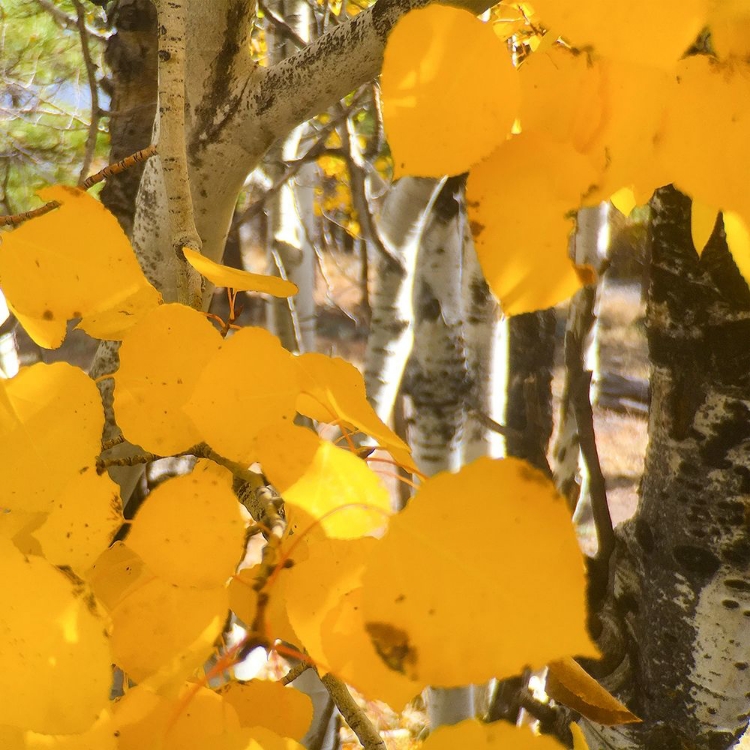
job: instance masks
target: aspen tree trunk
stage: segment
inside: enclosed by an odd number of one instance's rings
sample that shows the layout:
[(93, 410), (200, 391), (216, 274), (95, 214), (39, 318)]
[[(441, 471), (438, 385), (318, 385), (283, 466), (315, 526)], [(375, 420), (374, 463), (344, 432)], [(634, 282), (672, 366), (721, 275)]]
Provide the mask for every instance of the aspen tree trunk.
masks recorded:
[(505, 438), (506, 455), (522, 458), (543, 471), (547, 471), (546, 453), (552, 430), (551, 382), (555, 348), (555, 333), (556, 321), (553, 309), (513, 316), (503, 322), (507, 327), (507, 377), (505, 414), (504, 425), (510, 429)]
[(507, 354), (507, 338), (503, 335), (506, 327), (501, 324), (499, 306), (489, 289), (480, 268), (468, 222), (463, 221), (463, 234), (462, 300), (464, 308), (464, 335), (467, 371), (470, 391), (465, 415), (464, 436), (462, 444), (462, 456), (464, 465), (482, 456), (502, 456), (505, 450), (505, 442), (502, 436), (489, 430), (478, 412), (494, 419), (504, 410), (507, 373), (505, 365)]
[[(464, 237), (460, 212), (459, 193), (462, 181), (461, 177), (448, 179), (442, 187), (429, 213), (420, 245), (414, 289), (414, 345), (409, 369), (407, 390), (414, 407), (414, 417), (409, 432), (414, 459), (421, 470), (429, 477), (441, 471), (456, 471), (461, 466), (461, 442), (467, 383), (463, 340), (461, 298), (461, 267)], [(474, 715), (474, 690), (470, 686), (456, 689), (427, 689), (426, 697), (430, 728), (456, 723)]]
[[(156, 10), (152, 0), (117, 0), (109, 10), (108, 17), (114, 29), (106, 44), (105, 61), (112, 74), (107, 80), (110, 97), (110, 162), (116, 162), (150, 145), (157, 100), (157, 33)], [(144, 167), (142, 163), (107, 180), (101, 194), (102, 203), (114, 214), (127, 234), (132, 235), (137, 193)]]
[(430, 476), (441, 471), (455, 471), (462, 465), (460, 448), (467, 383), (462, 323), (461, 286), (461, 268), (463, 237), (458, 196), (461, 178), (451, 178), (446, 181), (431, 210), (419, 250), (414, 292), (414, 345), (408, 376), (408, 392), (414, 407), (414, 417), (409, 434), (414, 459), (421, 471)]
[[(270, 299), (267, 309), (267, 328), (278, 336), (285, 347), (292, 351), (315, 351), (315, 257), (307, 225), (313, 216), (313, 184), (315, 169), (313, 165), (304, 165), (294, 178), (287, 181), (267, 203), (268, 228), (267, 247), (269, 266), (298, 285), (299, 291), (292, 299)], [(276, 13), (302, 41), (309, 42), (312, 24), (312, 10), (305, 0), (279, 0), (275, 5)], [(305, 127), (301, 125), (293, 130), (284, 141), (273, 147), (268, 157), (269, 164), (268, 171), (273, 184), (282, 177), (287, 163), (297, 158)], [(265, 30), (269, 39), (270, 61), (276, 64), (296, 51), (295, 44), (281, 32), (272, 31), (272, 27)]]
[[(555, 448), (555, 477), (558, 488), (575, 512), (575, 519), (579, 524), (591, 520), (591, 504), (589, 490), (589, 474), (581, 453), (577, 421), (571, 397), (572, 389), (576, 389), (576, 384), (571, 382), (571, 369), (566, 367), (565, 385), (561, 406), (560, 426)], [(572, 357), (580, 366), (580, 370), (592, 372), (590, 398), (592, 405), (596, 400), (596, 391), (599, 379), (599, 327), (597, 321), (600, 294), (603, 283), (600, 276), (597, 284), (585, 287), (576, 293), (570, 303), (566, 324), (566, 362)], [(573, 249), (575, 262), (579, 264), (590, 264), (599, 274), (603, 271), (609, 246), (609, 203), (603, 203), (597, 207), (579, 209)]]
[(371, 299), (371, 327), (366, 350), (364, 376), (368, 398), (379, 417), (387, 423), (390, 419), (413, 342), (413, 309), (412, 298), (417, 257), (428, 214), (442, 186), (434, 180), (408, 177), (404, 177), (394, 184), (386, 196), (381, 214), (377, 222), (377, 228), (387, 254), (378, 255), (374, 287)]
[(750, 292), (728, 253), (720, 221), (700, 260), (691, 242), (690, 200), (670, 187), (658, 190), (653, 199), (653, 248), (648, 305), (648, 340), (652, 366), (649, 444), (637, 515), (618, 528), (618, 541), (608, 588), (600, 601), (594, 601), (596, 616), (591, 622), (606, 656), (599, 670), (608, 674), (604, 684), (617, 691), (644, 723), (621, 728), (607, 728), (586, 722), (584, 727), (592, 748), (687, 748), (701, 750), (728, 750), (747, 727), (750, 694), (750, 436)]

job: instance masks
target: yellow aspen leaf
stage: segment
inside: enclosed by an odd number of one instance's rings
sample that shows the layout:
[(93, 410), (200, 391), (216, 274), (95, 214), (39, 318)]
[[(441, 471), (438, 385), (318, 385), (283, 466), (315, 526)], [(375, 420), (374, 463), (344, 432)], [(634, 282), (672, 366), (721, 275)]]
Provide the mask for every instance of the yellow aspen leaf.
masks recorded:
[[(5, 236), (0, 251), (0, 283), (7, 298), (20, 313), (33, 319), (58, 323), (81, 317), (81, 327), (86, 329), (89, 316), (93, 321), (92, 328), (103, 338), (115, 338), (161, 301), (160, 295), (145, 278), (129, 242), (114, 216), (93, 197), (80, 190), (63, 186), (52, 186), (39, 192), (44, 201), (58, 201), (62, 207), (25, 223)], [(41, 336), (40, 345), (47, 346), (46, 328), (33, 327), (28, 333)]]
[(515, 34), (521, 32), (527, 28), (528, 22), (521, 10), (518, 4), (514, 4), (501, 2), (490, 9), (490, 23), (492, 24), (494, 33), (503, 41), (506, 41)]
[(636, 204), (640, 205), (648, 201), (654, 189), (670, 182), (670, 176), (664, 172), (657, 156), (656, 144), (660, 138), (666, 93), (669, 85), (669, 76), (666, 71), (652, 66), (611, 60), (602, 60), (597, 63), (600, 74), (603, 111), (599, 128), (583, 150), (601, 173), (598, 182), (598, 189), (587, 196), (587, 204), (592, 205), (607, 198), (622, 187), (631, 187), (636, 195)]
[[(118, 740), (117, 728), (113, 725), (110, 712), (105, 709), (97, 721), (87, 730), (78, 734), (50, 735), (27, 731), (25, 732), (23, 750), (121, 750)], [(5, 750), (5, 745), (0, 745)]]
[(31, 512), (49, 511), (60, 491), (82, 471), (92, 470), (99, 451), (104, 418), (100, 395), (94, 382), (79, 368), (61, 362), (49, 365), (40, 363), (21, 369), (16, 377), (0, 382), (0, 451), (5, 469), (0, 487), (0, 507)]
[(259, 435), (257, 441), (256, 455), (265, 475), (281, 495), (303, 476), (312, 463), (321, 441), (317, 434), (309, 429), (292, 424), (278, 424), (263, 430)]
[(149, 284), (137, 288), (132, 294), (103, 309), (96, 310), (82, 318), (76, 327), (85, 331), (90, 337), (107, 340), (121, 340), (130, 329), (147, 314), (158, 307), (161, 303), (161, 296), (154, 287)]
[(56, 499), (52, 510), (42, 525), (31, 533), (40, 544), (43, 554), (50, 563), (59, 566), (67, 566), (80, 575), (85, 574), (103, 550), (107, 549), (114, 535), (123, 523), (122, 508), (118, 485), (105, 474), (99, 476), (93, 467), (71, 481)]
[(711, 0), (708, 23), (711, 31), (711, 45), (720, 59), (736, 58), (742, 60), (748, 60), (750, 56), (750, 8), (744, 0), (737, 0), (728, 2), (724, 0)]
[(573, 46), (582, 49), (591, 49), (599, 55), (629, 62), (669, 67), (683, 55), (706, 23), (708, 0), (661, 0), (658, 4), (647, 0), (633, 0), (628, 3), (603, 3), (598, 0), (584, 0), (574, 3), (561, 3), (556, 0), (535, 0), (533, 6), (541, 22), (569, 41)]
[(87, 572), (85, 577), (97, 598), (109, 612), (128, 594), (131, 590), (154, 578), (154, 574), (146, 567), (140, 557), (122, 541), (118, 541), (102, 552)]
[(548, 673), (545, 690), (550, 697), (576, 711), (589, 720), (604, 725), (618, 725), (639, 722), (639, 718), (633, 714), (619, 701), (606, 690), (573, 659), (567, 656), (566, 658), (551, 662), (548, 666)]
[(263, 727), (285, 737), (301, 739), (311, 724), (313, 713), (312, 701), (309, 696), (293, 688), (285, 686), (278, 682), (257, 679), (246, 682), (233, 681), (225, 685), (220, 692), (225, 701), (233, 707), (238, 715), (242, 727)]
[(431, 5), (409, 12), (400, 19), (388, 38), (381, 76), (384, 125), (394, 159), (395, 176), (410, 175), (430, 177), (462, 173), (489, 155), (509, 133), (518, 111), (519, 93), (517, 75), (506, 46), (494, 33), (491, 25), (478, 20), (471, 12), (442, 5)]
[[(585, 567), (565, 504), (550, 481), (523, 461), (510, 458), (500, 461), (483, 457), (454, 474), (442, 473), (424, 482), (405, 510), (393, 517), (388, 530), (375, 548), (364, 576), (366, 627), (379, 649), (398, 648), (402, 654), (403, 671), (409, 676), (435, 686), (452, 686), (483, 682), (493, 675), (502, 678), (570, 654), (597, 655), (586, 629)], [(470, 514), (456, 512), (457, 497), (470, 498)], [(496, 571), (489, 579), (485, 571)], [(528, 550), (533, 539), (534, 554)]]
[(532, 134), (523, 133), (504, 144), (489, 158), (470, 173), (467, 185), (467, 208), (479, 261), (488, 284), (500, 302), (506, 316), (548, 308), (568, 298), (584, 284), (568, 256), (569, 235), (574, 226), (569, 216), (595, 181), (596, 174), (588, 160), (566, 144), (555, 144)]
[(663, 130), (658, 145), (658, 151), (665, 170), (678, 188), (704, 204), (724, 210), (744, 211), (747, 204), (747, 175), (750, 171), (750, 140), (746, 137), (750, 124), (750, 63), (721, 64), (702, 54), (682, 59), (677, 66), (666, 99)]
[(715, 228), (719, 212), (718, 210), (694, 200), (691, 206), (691, 232), (693, 243), (697, 253), (701, 255)]
[[(144, 684), (129, 689), (124, 696), (115, 703), (112, 724), (118, 731), (118, 750), (203, 750), (236, 747), (222, 744), (223, 737), (240, 729), (239, 720), (233, 708), (217, 693), (206, 687), (187, 682), (183, 684), (169, 696), (158, 694)], [(245, 745), (237, 745), (235, 750), (242, 750)]]
[(723, 214), (724, 229), (726, 234), (727, 243), (735, 263), (746, 281), (750, 286), (750, 232), (748, 228), (750, 225), (744, 215), (726, 210)]
[(563, 746), (550, 736), (537, 736), (526, 727), (517, 727), (502, 721), (486, 724), (473, 719), (468, 719), (452, 726), (442, 726), (431, 733), (421, 746), (421, 750), (455, 750), (455, 748), (471, 748), (471, 750), (540, 750), (560, 750)]
[(159, 747), (170, 721), (175, 714), (176, 701), (157, 694), (143, 683), (132, 687), (114, 703), (112, 722), (118, 733), (118, 750), (155, 750)]
[(244, 551), (245, 543), (245, 526), (237, 498), (232, 490), (232, 476), (229, 471), (207, 460), (200, 460), (191, 474), (169, 479), (152, 491), (135, 516), (127, 540), (128, 545), (156, 575), (173, 585), (206, 589), (223, 586), (234, 573)]
[(251, 568), (245, 568), (233, 576), (228, 586), (229, 602), (229, 607), (232, 611), (246, 626), (251, 627), (256, 615), (258, 595), (254, 588), (255, 580), (259, 573), (260, 565), (256, 565)]
[(14, 307), (10, 301), (6, 299), (6, 303), (9, 309), (16, 317), (21, 325), (32, 340), (40, 346), (50, 349), (55, 349), (59, 347), (65, 339), (67, 331), (67, 322), (64, 320), (47, 320), (26, 315), (20, 312)]
[(120, 349), (120, 366), (114, 377), (114, 408), (118, 424), (129, 441), (159, 455), (170, 455), (184, 450), (201, 441), (202, 437), (196, 426), (182, 408), (192, 394), (203, 367), (222, 347), (222, 337), (203, 314), (183, 305), (174, 303), (160, 306), (134, 326), (124, 339)]
[(361, 586), (361, 579), (368, 558), (377, 542), (373, 537), (347, 540), (331, 539), (318, 540), (308, 545), (308, 558), (301, 562), (295, 561), (295, 565), (286, 573), (285, 582), (286, 610), (293, 628), (300, 638), (307, 653), (315, 660), (324, 664), (328, 661), (322, 644), (321, 626), (326, 616), (340, 601), (345, 594)]
[(139, 682), (162, 670), (169, 673), (166, 677), (183, 680), (207, 660), (214, 649), (214, 642), (223, 629), (228, 609), (228, 596), (225, 588), (199, 589), (177, 587), (155, 576), (132, 589), (111, 610), (113, 625), (111, 643), (115, 663), (132, 679)]
[(629, 217), (634, 208), (638, 205), (632, 188), (628, 187), (622, 187), (609, 197), (613, 206), (626, 217)]
[(601, 66), (598, 62), (593, 62), (584, 54), (579, 54), (561, 45), (555, 45), (545, 52), (532, 54), (519, 69), (521, 96), (520, 120), (523, 132), (537, 132), (557, 142), (569, 143), (579, 151), (584, 151), (600, 126), (603, 115), (602, 77)]
[(162, 750), (204, 750), (216, 747), (222, 734), (235, 732), (240, 729), (240, 723), (235, 709), (219, 694), (205, 687), (187, 689), (195, 692), (186, 703), (178, 699), (179, 712), (176, 717), (168, 726), (163, 738)]
[(295, 404), (299, 391), (298, 372), (293, 356), (282, 347), (277, 337), (260, 328), (247, 326), (224, 341), (218, 353), (207, 363), (199, 377), (193, 394), (184, 408), (211, 447), (219, 453), (236, 461), (250, 463), (254, 458), (256, 436), (265, 428), (278, 422), (292, 422), (296, 412)]
[(356, 367), (342, 359), (317, 353), (307, 353), (296, 358), (301, 374), (301, 392), (297, 402), (299, 412), (319, 421), (340, 423), (342, 427), (361, 431), (368, 435), (389, 452), (405, 468), (412, 471), (416, 469), (409, 446), (386, 425), (379, 418), (367, 399), (364, 379)]
[(571, 723), (569, 726), (573, 739), (573, 750), (589, 750), (589, 746), (586, 740), (582, 730), (579, 725), (575, 723)]
[(301, 477), (282, 492), (290, 518), (294, 523), (294, 509), (299, 508), (314, 519), (320, 521), (320, 528), (331, 538), (348, 539), (364, 536), (384, 526), (390, 514), (390, 498), (379, 477), (357, 456), (328, 442), (319, 440), (317, 449), (310, 465)]
[(0, 726), (0, 747), (4, 748), (4, 750), (26, 750), (24, 738), (25, 732), (20, 728), (8, 726)]
[(0, 613), (0, 693), (0, 725), (9, 725), (47, 734), (79, 733), (88, 729), (108, 703), (111, 680), (111, 660), (106, 619), (86, 587), (74, 582), (44, 559), (24, 556), (8, 540), (0, 539), (0, 573), (4, 604)]
[(352, 685), (369, 700), (379, 700), (399, 711), (416, 695), (426, 687), (426, 683), (414, 680), (404, 673), (400, 659), (403, 652), (398, 649), (376, 651), (371, 638), (366, 629), (363, 617), (363, 589), (359, 588), (344, 595), (334, 608), (328, 612), (322, 623), (322, 643), (326, 659), (327, 669), (348, 684)]
[(282, 736), (262, 726), (257, 726), (250, 729), (245, 729), (236, 735), (249, 743), (245, 746), (236, 744), (222, 748), (222, 750), (304, 750), (303, 746), (294, 740), (286, 736)]
[(195, 250), (184, 247), (183, 252), (185, 257), (192, 267), (216, 286), (229, 288), (239, 291), (245, 291), (263, 293), (276, 297), (283, 298), (290, 297), (299, 291), (297, 286), (293, 283), (275, 276), (252, 273), (243, 270), (231, 268), (215, 262)]

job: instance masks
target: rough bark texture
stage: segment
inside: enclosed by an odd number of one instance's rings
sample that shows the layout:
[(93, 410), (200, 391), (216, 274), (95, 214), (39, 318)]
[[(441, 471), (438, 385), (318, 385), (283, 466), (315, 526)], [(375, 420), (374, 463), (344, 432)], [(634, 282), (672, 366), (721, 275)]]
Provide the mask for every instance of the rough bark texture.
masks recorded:
[(592, 747), (619, 748), (726, 750), (739, 738), (747, 724), (750, 707), (750, 351), (750, 291), (728, 255), (720, 221), (700, 260), (693, 248), (690, 229), (690, 200), (670, 187), (658, 190), (653, 201), (653, 250), (648, 307), (648, 335), (652, 369), (652, 397), (649, 428), (650, 437), (640, 503), (636, 516), (621, 528), (608, 601), (594, 630), (602, 624), (609, 684), (628, 700), (629, 707), (644, 720), (642, 725), (618, 729), (586, 725)]
[[(122, 159), (150, 145), (157, 100), (157, 35), (156, 10), (152, 0), (119, 0), (110, 8), (109, 17), (115, 31), (106, 43), (105, 60), (111, 74), (108, 87), (111, 99), (109, 127), (111, 140), (110, 163)], [(144, 166), (140, 164), (107, 180), (101, 194), (102, 202), (116, 217), (127, 234), (132, 234), (136, 197)]]
[(507, 455), (525, 459), (538, 468), (548, 471), (546, 452), (552, 432), (552, 371), (555, 348), (555, 333), (556, 321), (553, 309), (513, 316), (508, 322), (508, 362), (507, 401), (505, 413), (505, 425), (514, 431), (505, 437)]

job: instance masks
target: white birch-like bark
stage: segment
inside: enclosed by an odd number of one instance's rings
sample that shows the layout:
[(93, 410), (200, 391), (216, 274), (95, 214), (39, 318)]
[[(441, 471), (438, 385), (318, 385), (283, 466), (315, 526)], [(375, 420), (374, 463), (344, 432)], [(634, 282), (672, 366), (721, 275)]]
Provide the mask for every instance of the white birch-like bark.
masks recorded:
[(478, 417), (477, 410), (500, 423), (498, 416), (504, 413), (504, 397), (507, 378), (507, 324), (500, 320), (499, 305), (489, 289), (479, 264), (468, 222), (463, 221), (463, 250), (462, 289), (465, 351), (470, 390), (465, 419), (462, 455), (464, 465), (482, 456), (500, 457), (504, 454), (505, 446), (503, 436), (488, 429), (485, 422)]
[(729, 750), (745, 732), (750, 714), (750, 543), (747, 518), (750, 465), (750, 386), (747, 343), (750, 333), (750, 291), (729, 254), (720, 220), (700, 259), (695, 252), (690, 229), (691, 201), (671, 187), (658, 189), (652, 201), (652, 251), (647, 309), (651, 368), (651, 401), (649, 415), (649, 442), (637, 513), (616, 530), (618, 541), (604, 588), (606, 595), (592, 611), (605, 657), (602, 683), (627, 703), (643, 722), (623, 727), (606, 727), (582, 721), (590, 747), (608, 750), (639, 750), (643, 748), (685, 748)]
[(371, 300), (371, 328), (365, 356), (364, 376), (368, 398), (379, 417), (386, 422), (390, 420), (407, 361), (411, 352), (413, 339), (413, 309), (412, 298), (417, 257), (427, 218), (443, 183), (429, 179), (406, 177), (396, 182), (386, 196), (376, 228), (387, 254), (377, 255), (377, 268)]
[[(287, 181), (267, 202), (268, 229), (267, 248), (269, 267), (298, 286), (299, 291), (292, 299), (270, 299), (267, 309), (267, 325), (270, 331), (277, 335), (288, 350), (304, 352), (315, 350), (315, 256), (308, 225), (313, 213), (313, 186), (315, 167), (311, 164), (302, 167), (294, 178)], [(311, 8), (305, 0), (281, 0), (276, 5), (277, 15), (284, 20), (300, 40), (309, 42), (312, 21)], [(282, 177), (286, 163), (298, 158), (305, 127), (300, 124), (282, 142), (274, 146), (269, 156), (269, 175), (274, 183)], [(278, 63), (294, 52), (294, 44), (281, 33), (270, 33), (266, 32), (275, 42), (270, 46), (272, 63)]]
[(10, 312), (7, 306), (4, 295), (0, 289), (0, 379), (8, 379), (14, 377), (18, 372), (20, 368), (20, 362), (17, 349), (15, 335), (12, 329), (7, 332), (2, 332), (2, 327), (10, 322)]
[(158, 117), (155, 122), (154, 139), (157, 145), (166, 194), (171, 235), (171, 249), (176, 259), (178, 301), (197, 308), (202, 306), (202, 290), (201, 277), (185, 260), (182, 250), (185, 246), (200, 252), (202, 244), (195, 225), (187, 164), (185, 121), (185, 106), (187, 23), (187, 0), (156, 0), (158, 33)]
[(462, 436), (464, 402), (467, 380), (462, 327), (461, 268), (463, 238), (457, 194), (458, 182), (452, 177), (445, 183), (429, 214), (420, 246), (414, 288), (414, 342), (408, 377), (408, 392), (414, 407), (414, 416), (410, 429), (410, 441), (415, 462), (424, 474), (431, 476), (441, 471), (456, 471), (461, 465), (460, 445)]
[[(457, 471), (461, 464), (461, 443), (467, 382), (463, 338), (461, 270), (464, 237), (458, 195), (461, 179), (451, 178), (442, 187), (427, 218), (420, 246), (414, 288), (414, 344), (409, 370), (407, 391), (414, 406), (414, 415), (409, 433), (414, 459), (421, 471), (428, 476), (444, 471)], [(457, 723), (475, 714), (473, 685), (459, 688), (429, 688), (425, 693), (430, 728)]]
[[(561, 407), (560, 426), (554, 452), (555, 464), (554, 470), (556, 483), (571, 508), (575, 510), (575, 521), (579, 523), (590, 521), (591, 511), (588, 472), (581, 453), (576, 417), (570, 399), (570, 373), (566, 371), (566, 381)], [(599, 342), (597, 318), (602, 283), (600, 278), (596, 285), (583, 288), (575, 294), (570, 303), (566, 325), (566, 348), (574, 342), (585, 342), (579, 355), (583, 357), (583, 369), (592, 373), (590, 398), (593, 405), (596, 399), (596, 390), (599, 379)], [(579, 209), (574, 240), (574, 261), (579, 264), (590, 264), (599, 274), (603, 269), (609, 247), (609, 203), (603, 203), (598, 206)]]

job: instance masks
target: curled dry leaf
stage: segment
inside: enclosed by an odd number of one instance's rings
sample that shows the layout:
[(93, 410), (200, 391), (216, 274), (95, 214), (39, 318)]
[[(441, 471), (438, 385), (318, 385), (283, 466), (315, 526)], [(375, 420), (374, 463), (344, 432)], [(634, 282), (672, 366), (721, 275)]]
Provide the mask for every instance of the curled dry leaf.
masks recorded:
[(546, 688), (547, 694), (555, 700), (575, 710), (586, 718), (603, 725), (616, 725), (640, 722), (639, 718), (632, 713), (619, 701), (606, 690), (575, 661), (570, 657), (550, 662)]

